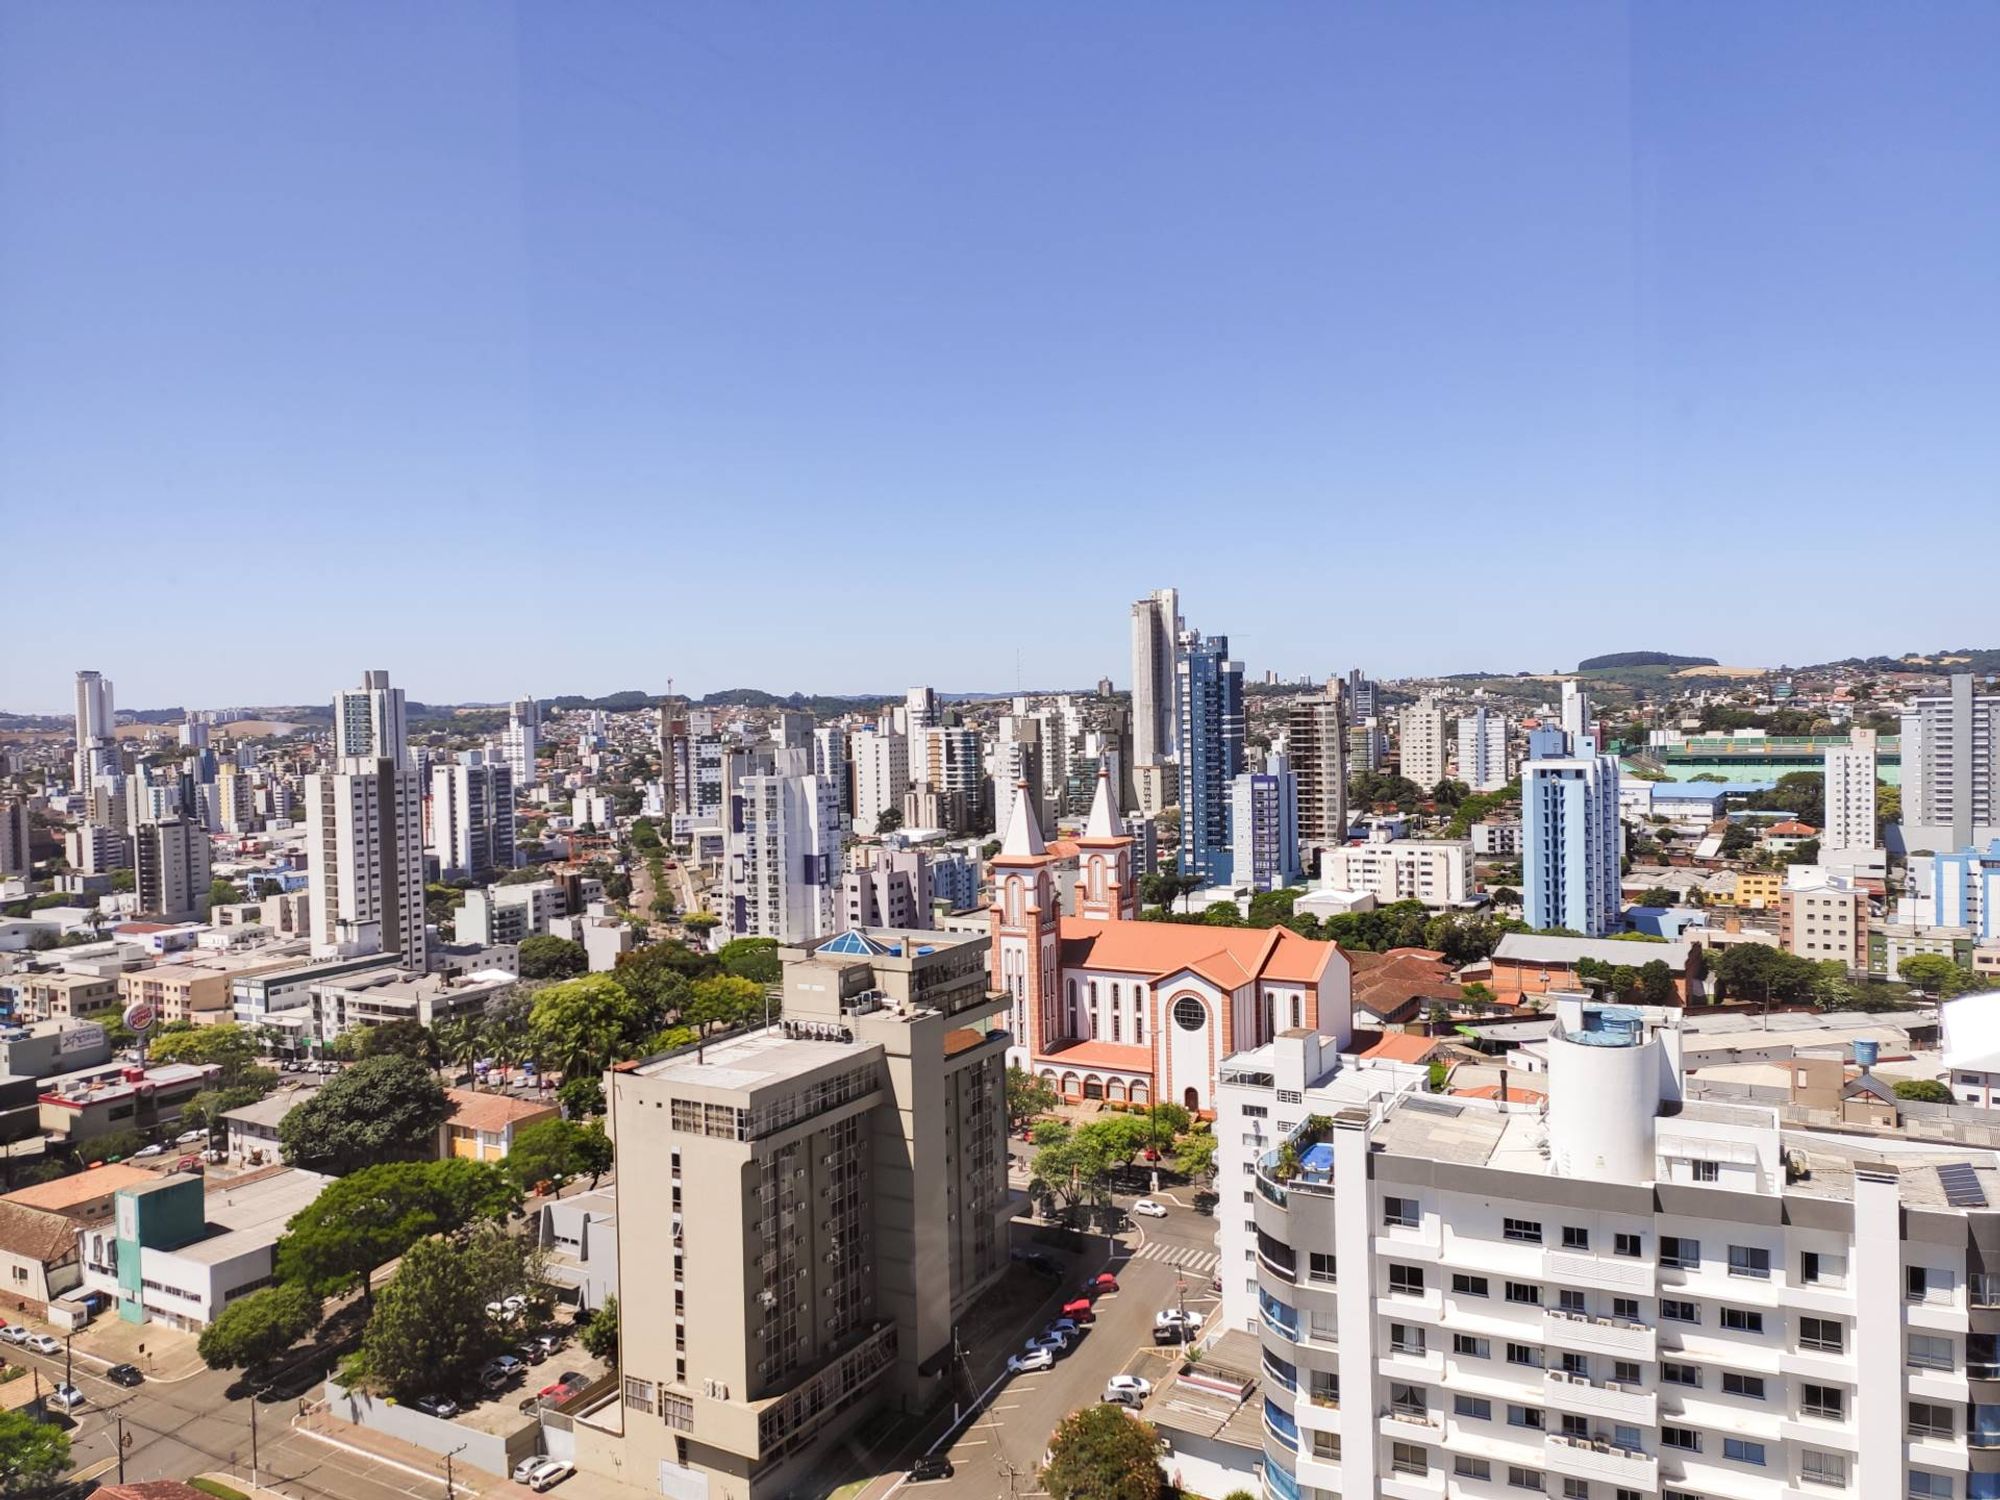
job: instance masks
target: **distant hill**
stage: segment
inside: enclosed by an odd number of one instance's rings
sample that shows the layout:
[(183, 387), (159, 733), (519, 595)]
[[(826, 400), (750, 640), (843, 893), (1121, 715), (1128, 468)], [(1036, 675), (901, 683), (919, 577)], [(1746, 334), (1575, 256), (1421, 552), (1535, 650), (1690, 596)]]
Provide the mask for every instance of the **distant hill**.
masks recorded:
[(1718, 666), (1719, 662), (1712, 657), (1683, 656), (1651, 651), (1637, 651), (1601, 655), (1583, 660), (1578, 663), (1577, 671), (1584, 672), (1595, 670), (1647, 667), (1663, 667), (1677, 668)]

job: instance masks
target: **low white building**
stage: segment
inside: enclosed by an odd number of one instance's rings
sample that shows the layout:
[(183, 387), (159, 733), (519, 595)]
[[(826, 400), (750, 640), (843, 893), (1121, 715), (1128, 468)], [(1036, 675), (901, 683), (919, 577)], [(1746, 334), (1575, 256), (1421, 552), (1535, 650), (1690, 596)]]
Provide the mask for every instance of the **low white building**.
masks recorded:
[(1434, 840), (1394, 839), (1373, 831), (1366, 842), (1330, 850), (1324, 855), (1320, 885), (1323, 889), (1370, 893), (1382, 904), (1415, 899), (1430, 907), (1443, 909), (1468, 901), (1472, 846), (1468, 840)]

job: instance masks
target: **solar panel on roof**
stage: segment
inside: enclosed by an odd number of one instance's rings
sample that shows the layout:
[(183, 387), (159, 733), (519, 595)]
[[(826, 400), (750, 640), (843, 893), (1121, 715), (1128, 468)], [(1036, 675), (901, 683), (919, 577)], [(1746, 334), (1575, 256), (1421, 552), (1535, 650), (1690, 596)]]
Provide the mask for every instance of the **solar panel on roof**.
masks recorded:
[(1972, 1165), (1968, 1163), (1951, 1163), (1934, 1167), (1944, 1191), (1949, 1205), (1960, 1207), (1986, 1207), (1987, 1200), (1984, 1190)]

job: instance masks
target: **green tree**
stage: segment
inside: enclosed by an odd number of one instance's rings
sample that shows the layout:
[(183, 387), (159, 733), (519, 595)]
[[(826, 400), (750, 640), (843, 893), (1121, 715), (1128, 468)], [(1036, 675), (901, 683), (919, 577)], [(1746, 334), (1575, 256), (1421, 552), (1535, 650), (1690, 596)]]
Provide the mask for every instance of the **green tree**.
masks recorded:
[(902, 828), (904, 820), (901, 811), (893, 808), (884, 808), (878, 816), (875, 831), (877, 835), (892, 833)]
[(773, 985), (781, 982), (782, 966), (777, 954), (778, 944), (774, 938), (748, 937), (731, 941), (718, 950), (716, 957), (725, 973), (762, 985)]
[(109, 1132), (79, 1144), (76, 1149), (79, 1160), (87, 1164), (129, 1159), (146, 1144), (143, 1137), (136, 1131), (127, 1129)]
[(1940, 954), (1920, 953), (1906, 956), (1899, 961), (1897, 968), (1898, 978), (1932, 996), (1942, 997), (1956, 992), (1962, 972), (1950, 957)]
[(412, 1059), (431, 1069), (442, 1066), (442, 1049), (434, 1033), (413, 1017), (404, 1017), (361, 1030), (358, 1051), (361, 1057), (401, 1056)]
[(1027, 1120), (1054, 1110), (1058, 1096), (1053, 1086), (1017, 1065), (1007, 1068), (1005, 1083), (1007, 1116), (1010, 1130), (1019, 1129)]
[(719, 975), (698, 981), (691, 986), (689, 1002), (684, 1019), (701, 1031), (722, 1030), (748, 1021), (761, 1014), (767, 1005), (764, 986), (730, 975)]
[(243, 1074), (254, 1066), (260, 1050), (260, 1040), (252, 1031), (234, 1022), (224, 1022), (209, 1026), (185, 1030), (160, 1032), (147, 1043), (148, 1060), (157, 1063), (184, 1063), (203, 1066), (213, 1065), (222, 1069), (218, 1084), (228, 1086), (238, 1083)]
[(436, 1151), (437, 1131), (452, 1111), (444, 1090), (426, 1065), (402, 1054), (366, 1058), (340, 1073), (289, 1113), (278, 1126), (284, 1158), (293, 1165), (340, 1176), (377, 1163), (427, 1158)]
[(1086, 1406), (1068, 1415), (1057, 1427), (1049, 1443), (1049, 1460), (1040, 1473), (1042, 1487), (1053, 1500), (1163, 1500), (1168, 1493), (1167, 1479), (1158, 1462), (1157, 1435), (1151, 1425), (1117, 1405), (1104, 1403)]
[(209, 904), (211, 908), (224, 905), (235, 905), (244, 902), (245, 896), (241, 889), (226, 879), (218, 877), (211, 880), (208, 895)]
[(611, 1142), (598, 1122), (583, 1124), (560, 1118), (537, 1122), (521, 1130), (514, 1139), (505, 1163), (509, 1172), (524, 1190), (541, 1183), (559, 1183), (575, 1176), (590, 1175), (592, 1188), (612, 1163)]
[(638, 1005), (614, 977), (593, 974), (552, 985), (536, 994), (528, 1021), (528, 1037), (542, 1059), (568, 1077), (603, 1072), (613, 1062), (630, 1055), (644, 1019)]
[(706, 911), (698, 911), (686, 914), (682, 919), (683, 929), (698, 934), (705, 934), (720, 925), (722, 919), (714, 914)]
[(1192, 1182), (1206, 1182), (1215, 1173), (1217, 1142), (1212, 1131), (1197, 1131), (1186, 1134), (1177, 1141), (1174, 1148), (1174, 1164), (1177, 1171)]
[(1678, 996), (1674, 972), (1664, 960), (1654, 959), (1639, 968), (1639, 997), (1646, 1005), (1665, 1006), (1676, 1003)]
[(337, 1296), (357, 1286), (369, 1295), (371, 1273), (426, 1236), (453, 1231), (477, 1220), (503, 1220), (520, 1205), (521, 1193), (500, 1166), (456, 1157), (434, 1162), (395, 1162), (365, 1167), (329, 1185), (312, 1204), (293, 1217), (276, 1248), (275, 1274), (280, 1282), (298, 1284), (321, 1296)]
[(1108, 1201), (1108, 1177), (1114, 1162), (1102, 1137), (1085, 1136), (1081, 1131), (1036, 1128), (1037, 1151), (1032, 1164), (1030, 1194), (1037, 1199), (1056, 1198), (1072, 1209), (1087, 1203)]
[(589, 1318), (580, 1331), (579, 1341), (587, 1352), (608, 1364), (615, 1364), (618, 1356), (619, 1328), (620, 1315), (616, 1294), (608, 1296), (600, 1309)]
[(606, 1107), (604, 1091), (599, 1077), (585, 1074), (567, 1078), (557, 1091), (557, 1100), (567, 1117), (572, 1120), (602, 1116)]
[(1893, 1085), (1893, 1091), (1898, 1099), (1919, 1102), (1947, 1104), (1955, 1102), (1951, 1090), (1942, 1082), (1931, 1079), (1899, 1079)]
[(0, 1409), (0, 1495), (29, 1496), (50, 1494), (71, 1463), (69, 1437), (63, 1429), (52, 1424), (38, 1421), (17, 1409)]
[(519, 973), (522, 978), (536, 980), (556, 980), (572, 978), (588, 972), (588, 954), (581, 944), (569, 939), (548, 934), (537, 934), (523, 939), (518, 946)]
[(488, 1304), (525, 1290), (529, 1280), (529, 1250), (525, 1240), (494, 1225), (482, 1225), (461, 1240), (433, 1237), (419, 1240), (405, 1252), (395, 1274), (381, 1292), (363, 1339), (362, 1354), (369, 1376), (400, 1397), (409, 1398), (434, 1389), (454, 1390), (467, 1385), (482, 1360), (504, 1340), (504, 1333), (485, 1310)]
[(271, 1363), (319, 1325), (322, 1315), (322, 1299), (300, 1284), (282, 1284), (261, 1288), (227, 1305), (201, 1333), (197, 1348), (200, 1356), (211, 1369), (249, 1368)]
[(1177, 1137), (1186, 1133), (1194, 1126), (1193, 1116), (1185, 1107), (1172, 1101), (1157, 1101), (1149, 1106), (1145, 1112), (1149, 1133), (1149, 1140), (1155, 1141)]
[(1130, 1114), (1110, 1114), (1083, 1125), (1074, 1132), (1073, 1140), (1094, 1143), (1109, 1162), (1128, 1166), (1149, 1143), (1151, 1133), (1145, 1118)]

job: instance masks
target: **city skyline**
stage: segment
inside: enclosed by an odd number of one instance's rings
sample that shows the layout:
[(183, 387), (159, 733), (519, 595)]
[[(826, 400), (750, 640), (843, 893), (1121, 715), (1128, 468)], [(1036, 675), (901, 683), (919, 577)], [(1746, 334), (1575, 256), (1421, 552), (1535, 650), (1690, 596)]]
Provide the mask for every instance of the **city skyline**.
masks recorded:
[[(1998, 460), (2000, 216), (1980, 183), (2000, 120), (1983, 61), (2000, 51), (2000, 11), (1835, 10), (1777, 3), (1721, 17), (1664, 6), (1490, 10), (1164, 13), (906, 8), (863, 23), (836, 10), (600, 6), (587, 27), (523, 8), (291, 11), (203, 4), (129, 13), (108, 31), (77, 7), (11, 7), (0, 20), (8, 204), (0, 301), (0, 484), (21, 556), (71, 556), (81, 527), (114, 590), (74, 611), (62, 567), (22, 569), (15, 609), (64, 622), (65, 666), (11, 654), (0, 704), (58, 707), (73, 660), (116, 662), (129, 702), (281, 701), (344, 679), (352, 660), (389, 661), (417, 699), (504, 700), (518, 693), (683, 684), (864, 687), (878, 676), (978, 686), (1092, 681), (1126, 659), (1117, 612), (1018, 611), (1007, 633), (962, 608), (964, 559), (1016, 540), (1030, 577), (1061, 562), (1057, 539), (1096, 544), (1098, 594), (1128, 601), (1169, 580), (1251, 667), (1290, 675), (1359, 659), (1381, 674), (1568, 666), (1578, 653), (1646, 647), (1770, 662), (1884, 649), (1863, 617), (1744, 606), (1745, 592), (1862, 577), (1913, 508), (1931, 536), (1981, 535)], [(185, 537), (284, 537), (245, 574), (229, 650), (145, 663), (129, 647), (181, 619), (222, 559), (184, 560)], [(1930, 547), (1912, 643), (1975, 639), (1985, 616), (1977, 547)], [(480, 619), (471, 577), (519, 612), (577, 615), (593, 649), (573, 663), (572, 631), (535, 630), (470, 662), (447, 621)], [(1410, 612), (1407, 572), (1368, 559), (1426, 548), (1488, 580)], [(284, 632), (263, 607), (318, 576), (341, 580), (341, 630)], [(885, 572), (906, 608), (826, 629), (833, 580), (881, 588)], [(1375, 630), (1301, 630), (1328, 594)], [(1257, 550), (1189, 546), (1233, 517)], [(755, 559), (756, 609), (747, 615), (728, 555)], [(1559, 591), (1562, 609), (1519, 609), (1527, 589)], [(1685, 628), (1657, 624), (1671, 592)]]

